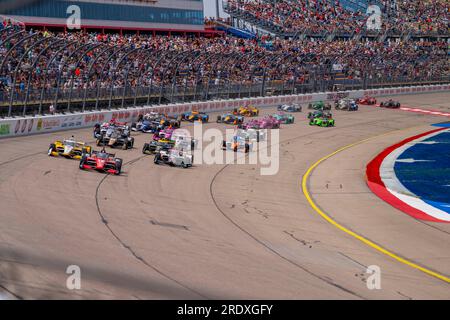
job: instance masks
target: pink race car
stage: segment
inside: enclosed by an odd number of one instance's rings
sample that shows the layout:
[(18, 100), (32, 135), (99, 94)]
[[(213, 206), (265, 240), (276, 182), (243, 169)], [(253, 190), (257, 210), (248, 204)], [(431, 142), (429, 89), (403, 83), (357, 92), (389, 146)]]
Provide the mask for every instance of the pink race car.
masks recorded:
[(161, 139), (170, 140), (171, 140), (172, 135), (175, 130), (174, 128), (167, 128), (162, 130), (161, 130), (153, 135), (153, 140), (157, 141)]
[(251, 120), (245, 123), (240, 127), (243, 129), (279, 129), (281, 124), (281, 122), (274, 117), (272, 116), (267, 116), (261, 119), (257, 119)]

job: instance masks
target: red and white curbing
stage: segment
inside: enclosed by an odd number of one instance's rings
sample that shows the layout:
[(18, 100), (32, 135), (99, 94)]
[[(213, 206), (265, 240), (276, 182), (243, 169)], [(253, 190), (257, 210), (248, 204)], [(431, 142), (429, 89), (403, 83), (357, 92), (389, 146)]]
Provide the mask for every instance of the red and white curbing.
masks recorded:
[(420, 113), (431, 115), (442, 116), (446, 117), (450, 117), (450, 113), (443, 112), (431, 110), (421, 109), (417, 108), (401, 107), (400, 110), (411, 112)]
[(397, 158), (409, 147), (411, 143), (416, 143), (440, 133), (447, 129), (443, 128), (439, 128), (425, 133), (408, 138), (384, 150), (367, 165), (366, 174), (368, 187), (380, 198), (394, 207), (417, 219), (434, 222), (441, 222), (450, 223), (450, 215), (443, 211), (426, 203), (407, 190), (396, 177), (393, 166)]

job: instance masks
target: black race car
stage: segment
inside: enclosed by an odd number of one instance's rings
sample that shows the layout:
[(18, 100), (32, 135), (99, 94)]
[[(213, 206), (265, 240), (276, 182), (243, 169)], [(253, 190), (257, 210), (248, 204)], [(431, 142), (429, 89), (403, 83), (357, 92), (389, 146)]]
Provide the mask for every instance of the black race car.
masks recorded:
[(130, 131), (128, 126), (121, 126), (119, 127), (111, 127), (106, 130), (106, 132), (102, 132), (98, 137), (96, 142), (98, 146), (104, 146), (106, 145), (112, 147), (121, 146), (123, 150), (127, 150), (129, 148), (133, 148), (134, 142), (134, 138), (130, 136)]
[(380, 107), (389, 108), (400, 108), (401, 106), (400, 102), (390, 99), (390, 100), (383, 102), (380, 103)]

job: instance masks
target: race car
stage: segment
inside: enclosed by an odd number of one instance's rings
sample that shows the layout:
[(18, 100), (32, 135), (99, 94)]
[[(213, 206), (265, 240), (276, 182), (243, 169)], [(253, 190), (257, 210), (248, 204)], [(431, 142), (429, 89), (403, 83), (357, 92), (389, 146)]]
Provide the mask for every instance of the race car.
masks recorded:
[(184, 121), (194, 122), (195, 121), (200, 121), (203, 123), (207, 123), (209, 120), (209, 115), (205, 114), (207, 113), (196, 111), (190, 111), (192, 112), (188, 112), (181, 114), (181, 120)]
[(281, 125), (280, 121), (271, 116), (267, 116), (261, 119), (257, 119), (249, 121), (243, 124), (238, 125), (238, 128), (243, 129), (279, 129)]
[(75, 141), (73, 137), (72, 138), (63, 140), (58, 140), (53, 143), (49, 145), (48, 154), (50, 156), (62, 156), (68, 158), (77, 159), (81, 159), (82, 156), (91, 152), (91, 147), (82, 142)]
[(154, 134), (153, 139), (154, 140), (165, 139), (170, 140), (172, 139), (172, 135), (175, 130), (176, 129), (170, 128), (166, 128), (164, 129), (159, 131)]
[(217, 123), (221, 123), (237, 125), (244, 122), (244, 117), (242, 116), (236, 115), (229, 113), (228, 113), (221, 115), (217, 116)]
[(331, 127), (335, 126), (335, 120), (331, 118), (319, 117), (311, 120), (310, 119), (309, 125), (314, 126), (327, 127)]
[(191, 151), (196, 149), (198, 144), (198, 141), (190, 136), (189, 132), (181, 129), (178, 129), (173, 132), (171, 138), (175, 145), (174, 148), (180, 149), (183, 150), (191, 150)]
[(130, 132), (128, 126), (121, 126), (119, 127), (109, 127), (105, 134), (101, 133), (97, 140), (97, 146), (106, 145), (113, 148), (117, 146), (121, 146), (123, 150), (127, 150), (129, 148), (133, 148), (134, 142), (134, 138), (130, 136)]
[(237, 109), (234, 109), (233, 114), (236, 115), (250, 117), (258, 116), (259, 114), (259, 109), (256, 108), (252, 106), (247, 106), (245, 107), (243, 106)]
[(176, 118), (168, 117), (164, 116), (160, 121), (160, 125), (164, 128), (180, 128), (181, 126), (181, 118)]
[(253, 145), (251, 141), (247, 138), (238, 135), (234, 135), (231, 141), (226, 141), (224, 140), (222, 144), (222, 149), (225, 150), (231, 150), (234, 152), (242, 151), (245, 153), (249, 153), (252, 149)]
[(358, 105), (359, 104), (366, 105), (375, 105), (377, 102), (376, 98), (368, 96), (361, 98), (357, 100)]
[(338, 101), (336, 101), (335, 105), (335, 109), (338, 110), (357, 111), (359, 107), (355, 100), (351, 99), (342, 99)]
[(266, 130), (252, 129), (250, 128), (245, 130), (243, 129), (237, 129), (235, 135), (243, 138), (250, 141), (259, 143), (258, 142), (266, 140)]
[(151, 142), (147, 143), (144, 144), (142, 151), (143, 154), (153, 154), (158, 152), (161, 150), (169, 150), (173, 148), (175, 144), (175, 141), (170, 140), (166, 139), (162, 139), (158, 140), (152, 140)]
[(97, 123), (94, 127), (93, 134), (94, 138), (97, 139), (103, 134), (105, 134), (108, 129), (112, 128), (123, 127), (127, 127), (127, 123), (125, 122), (119, 122), (114, 118), (112, 118), (109, 122), (105, 122), (101, 124)]
[(159, 121), (143, 120), (132, 124), (131, 130), (134, 131), (139, 131), (145, 133), (154, 133), (159, 130), (163, 129), (163, 127), (160, 123)]
[(294, 104), (290, 105), (284, 104), (286, 105), (279, 105), (277, 108), (278, 111), (291, 112), (301, 112), (302, 110), (302, 106), (298, 105), (299, 104)]
[(121, 172), (123, 160), (119, 158), (116, 158), (114, 154), (107, 153), (104, 148), (100, 151), (93, 151), (89, 154), (84, 154), (80, 160), (79, 168), (82, 170), (94, 170), (102, 172), (109, 173), (116, 175), (119, 175)]
[(308, 119), (313, 120), (311, 119), (323, 117), (324, 118), (332, 118), (332, 116), (331, 112), (327, 111), (317, 110), (316, 111), (310, 112), (308, 114)]
[(277, 114), (273, 114), (272, 116), (281, 123), (284, 124), (290, 124), (294, 123), (295, 118), (294, 116), (290, 114), (280, 113), (275, 113)]
[(331, 105), (328, 103), (323, 102), (325, 101), (317, 101), (319, 102), (311, 103), (308, 105), (308, 109), (319, 110), (331, 110)]
[(391, 108), (400, 108), (401, 106), (400, 102), (390, 99), (390, 100), (383, 102), (380, 103), (380, 107)]
[(164, 150), (162, 149), (155, 153), (154, 162), (156, 165), (162, 164), (166, 164), (172, 166), (180, 166), (184, 168), (192, 167), (193, 163), (193, 157), (191, 153), (186, 151), (176, 149)]

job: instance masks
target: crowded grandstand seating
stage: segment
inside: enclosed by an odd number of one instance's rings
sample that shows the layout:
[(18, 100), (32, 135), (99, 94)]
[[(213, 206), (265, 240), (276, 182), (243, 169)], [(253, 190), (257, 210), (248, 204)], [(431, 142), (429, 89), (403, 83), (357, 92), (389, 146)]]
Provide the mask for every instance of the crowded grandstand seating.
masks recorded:
[(382, 12), (382, 24), (380, 32), (390, 32), (400, 34), (406, 32), (424, 34), (448, 34), (448, 1), (442, 0), (414, 1), (362, 1), (354, 2), (346, 1), (316, 0), (312, 1), (304, 0), (282, 0), (278, 1), (262, 0), (228, 0), (223, 7), (234, 17), (246, 20), (277, 34), (302, 33), (314, 34), (333, 33), (356, 34), (367, 31), (367, 24), (368, 16), (366, 12), (368, 4), (375, 4), (379, 6)]
[[(189, 99), (207, 99), (218, 93), (220, 88), (229, 95), (233, 93), (241, 95), (252, 92), (257, 95), (261, 93), (259, 88), (265, 84), (276, 83), (297, 93), (298, 86), (309, 86), (310, 90), (324, 90), (337, 83), (364, 85), (368, 83), (395, 83), (401, 80), (409, 82), (447, 78), (450, 73), (450, 65), (447, 52), (448, 46), (446, 40), (409, 40), (367, 41), (337, 39), (330, 41), (323, 39), (287, 39), (264, 36), (254, 39), (241, 39), (229, 36), (213, 37), (181, 37), (139, 34), (127, 35), (78, 32), (58, 32), (25, 30), (22, 25), (5, 20), (0, 27), (0, 101), (3, 105), (26, 104), (38, 101), (47, 105), (61, 101), (70, 106), (71, 100), (83, 100), (83, 107), (86, 100), (102, 97), (133, 96), (135, 104), (137, 97), (157, 97), (156, 103), (168, 97), (191, 95)], [(419, 6), (416, 10), (424, 15), (427, 7)], [(310, 28), (319, 27), (320, 23), (309, 22)], [(243, 85), (256, 85), (256, 88), (243, 89)], [(317, 87), (317, 83), (326, 84)]]

